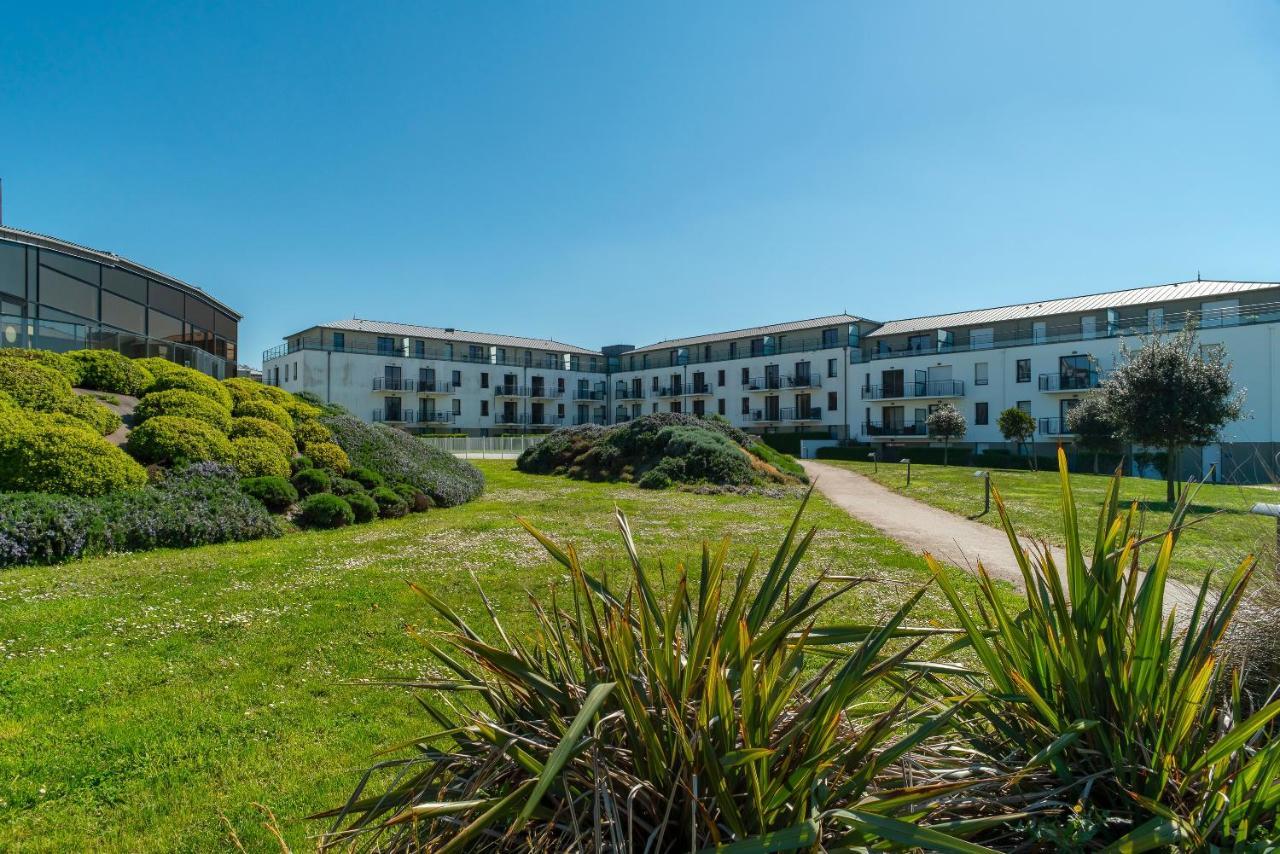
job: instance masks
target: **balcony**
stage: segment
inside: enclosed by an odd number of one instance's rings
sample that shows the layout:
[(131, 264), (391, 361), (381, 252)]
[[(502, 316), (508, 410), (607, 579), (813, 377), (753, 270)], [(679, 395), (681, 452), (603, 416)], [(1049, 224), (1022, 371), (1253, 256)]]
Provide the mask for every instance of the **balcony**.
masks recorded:
[(416, 423), (417, 419), (417, 411), (412, 409), (403, 409), (398, 411), (390, 411), (382, 409), (376, 409), (372, 411), (371, 421), (378, 423)]
[(781, 376), (765, 376), (763, 377), (753, 377), (743, 384), (743, 388), (750, 391), (757, 392), (777, 391), (786, 387)]
[(965, 382), (960, 380), (947, 380), (917, 381), (896, 385), (862, 386), (861, 391), (861, 398), (865, 400), (880, 400), (910, 398), (936, 398), (963, 397), (965, 393)]
[(800, 389), (807, 388), (816, 388), (821, 387), (821, 375), (811, 373), (806, 375), (789, 376), (783, 378), (788, 387)]
[(607, 423), (607, 419), (602, 416), (594, 416), (596, 417), (581, 418), (575, 417), (571, 423), (575, 426), (596, 425), (603, 426)]
[(864, 422), (861, 426), (861, 434), (870, 437), (927, 437), (927, 427), (925, 422)]
[(1067, 427), (1067, 419), (1061, 417), (1039, 418), (1038, 431), (1041, 435), (1050, 436), (1070, 436), (1075, 434)]
[(531, 394), (529, 387), (516, 385), (499, 385), (494, 387), (494, 398), (503, 398), (527, 397)]
[(1075, 392), (1097, 388), (1100, 382), (1100, 375), (1094, 371), (1075, 373), (1048, 373), (1040, 374), (1038, 378), (1039, 391), (1053, 393), (1066, 393)]
[(692, 383), (685, 386), (685, 394), (693, 396), (707, 396), (715, 393), (711, 384), (704, 382), (702, 383)]
[(627, 400), (643, 400), (645, 396), (643, 388), (638, 389), (625, 387), (616, 387), (614, 396), (616, 400), (622, 401)]
[(552, 400), (563, 398), (565, 394), (565, 390), (552, 387), (535, 385), (529, 388), (528, 396), (533, 399)]
[(805, 408), (795, 407), (789, 407), (780, 409), (780, 420), (786, 422), (820, 422), (822, 419), (822, 409), (818, 407), (809, 407)]
[(497, 412), (494, 416), (495, 424), (502, 426), (523, 426), (532, 428), (551, 427), (563, 426), (564, 418), (551, 415), (537, 415), (519, 412), (513, 413)]
[(442, 395), (451, 395), (461, 390), (461, 385), (455, 385), (451, 382), (446, 382), (431, 380), (418, 380), (416, 390), (418, 394), (423, 395), (439, 394)]
[(573, 400), (594, 401), (603, 401), (606, 397), (606, 393), (604, 389), (590, 390), (577, 389), (573, 393)]
[(691, 392), (687, 391), (692, 387), (681, 385), (667, 386), (662, 387), (658, 390), (657, 397), (661, 398), (680, 397)]
[(404, 392), (414, 392), (416, 388), (416, 381), (408, 379), (385, 377), (377, 377), (372, 380), (372, 391), (377, 392), (395, 393)]
[(453, 423), (456, 418), (454, 413), (450, 411), (441, 411), (419, 410), (417, 414), (417, 419), (413, 423), (428, 425), (445, 425)]
[(772, 411), (760, 409), (750, 410), (748, 417), (751, 422), (764, 424), (779, 423), (782, 419), (782, 410)]

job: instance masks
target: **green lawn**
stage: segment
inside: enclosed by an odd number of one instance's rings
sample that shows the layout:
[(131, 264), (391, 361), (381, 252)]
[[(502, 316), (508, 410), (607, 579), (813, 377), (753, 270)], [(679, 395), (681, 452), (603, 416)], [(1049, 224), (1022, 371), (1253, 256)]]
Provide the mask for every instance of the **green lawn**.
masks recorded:
[[(1246, 553), (1272, 552), (1275, 532), (1274, 520), (1248, 513), (1254, 502), (1280, 502), (1280, 492), (1264, 487), (1205, 485), (1196, 496), (1192, 517), (1221, 512), (1183, 533), (1175, 557), (1174, 575), (1184, 581), (1199, 583), (1205, 570), (1235, 566)], [(996, 527), (1001, 523), (994, 507), (988, 515), (975, 516), (983, 511), (983, 485), (976, 468), (913, 464), (911, 486), (905, 484), (906, 467), (903, 463), (879, 464), (877, 474), (871, 462), (826, 460), (865, 475), (905, 495)], [(1060, 489), (1057, 471), (996, 470), (991, 471), (992, 484), (998, 489), (1019, 532), (1061, 544), (1063, 540), (1059, 521)], [(1171, 516), (1163, 481), (1124, 477), (1121, 494), (1123, 500), (1138, 500), (1143, 511), (1143, 529), (1149, 533), (1166, 528)], [(1110, 477), (1073, 473), (1072, 483), (1083, 525), (1091, 532)]]
[[(611, 514), (615, 502), (630, 516), (643, 557), (672, 561), (695, 554), (701, 538), (733, 534), (738, 566), (753, 547), (773, 550), (798, 500), (647, 491), (616, 484), (588, 484), (519, 474), (509, 462), (481, 462), (490, 483), (486, 494), (469, 506), (339, 531), (299, 534), (279, 540), (99, 559), (62, 566), (0, 571), (0, 850), (209, 850), (229, 847), (232, 829), (249, 851), (273, 847), (257, 802), (276, 812), (289, 844), (303, 850), (319, 826), (300, 817), (342, 801), (374, 749), (423, 732), (407, 694), (347, 683), (357, 678), (419, 674), (426, 660), (403, 630), (427, 616), (404, 582), (420, 581), (479, 620), (483, 615), (468, 573), (475, 572), (511, 630), (526, 626), (524, 590), (543, 591), (559, 574), (513, 518), (522, 513), (553, 536), (575, 542), (590, 566), (621, 565)], [(861, 588), (832, 607), (829, 619), (884, 616), (928, 575), (919, 559), (815, 496), (806, 520), (822, 529), (804, 571), (825, 567), (884, 580)], [(945, 624), (945, 602), (931, 590), (911, 622)]]

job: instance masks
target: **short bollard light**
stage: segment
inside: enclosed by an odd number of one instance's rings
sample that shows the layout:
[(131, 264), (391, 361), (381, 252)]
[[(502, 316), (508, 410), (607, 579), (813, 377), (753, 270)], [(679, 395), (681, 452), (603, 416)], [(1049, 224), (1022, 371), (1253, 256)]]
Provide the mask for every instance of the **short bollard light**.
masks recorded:
[(868, 458), (873, 462), (873, 471), (878, 474), (878, 455), (874, 452), (868, 454)]
[(904, 457), (903, 461), (906, 465), (906, 486), (910, 486), (911, 480), (911, 462), (909, 458)]
[(1254, 514), (1275, 517), (1277, 526), (1276, 535), (1276, 539), (1277, 555), (1280, 556), (1280, 504), (1270, 503), (1255, 503), (1250, 512)]
[(982, 477), (984, 480), (984, 507), (983, 516), (990, 511), (990, 497), (991, 493), (990, 480), (990, 475), (989, 471), (978, 471), (973, 474), (974, 477)]

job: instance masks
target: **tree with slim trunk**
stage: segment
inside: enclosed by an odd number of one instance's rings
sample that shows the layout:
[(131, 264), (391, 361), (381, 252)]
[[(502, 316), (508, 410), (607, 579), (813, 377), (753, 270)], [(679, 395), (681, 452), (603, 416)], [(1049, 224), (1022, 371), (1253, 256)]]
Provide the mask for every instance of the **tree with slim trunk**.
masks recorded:
[(1201, 447), (1215, 441), (1223, 427), (1243, 414), (1244, 390), (1235, 388), (1230, 376), (1231, 365), (1226, 361), (1222, 348), (1203, 348), (1198, 345), (1194, 327), (1190, 323), (1181, 331), (1172, 335), (1155, 335), (1145, 338), (1137, 351), (1121, 346), (1120, 365), (1107, 375), (1100, 388), (1120, 436), (1137, 445), (1165, 449), (1167, 457), (1165, 468), (1167, 502), (1175, 502), (1175, 483), (1181, 451), (1189, 447)]
[(941, 440), (944, 446), (944, 466), (948, 465), (949, 443), (963, 437), (967, 430), (966, 419), (955, 407), (948, 403), (941, 405), (927, 416), (926, 423), (929, 438)]
[[(1024, 448), (1026, 443), (1034, 436), (1035, 428), (1035, 422), (1031, 415), (1022, 409), (1015, 406), (1006, 409), (999, 414), (997, 425), (1005, 440), (1016, 443), (1019, 454)], [(1029, 467), (1034, 470), (1035, 466), (1034, 452), (1030, 457)]]
[(1077, 446), (1082, 450), (1093, 454), (1093, 473), (1098, 474), (1100, 454), (1113, 452), (1118, 449), (1117, 427), (1107, 408), (1104, 395), (1097, 390), (1084, 395), (1079, 403), (1070, 410), (1066, 417), (1066, 429), (1075, 436)]

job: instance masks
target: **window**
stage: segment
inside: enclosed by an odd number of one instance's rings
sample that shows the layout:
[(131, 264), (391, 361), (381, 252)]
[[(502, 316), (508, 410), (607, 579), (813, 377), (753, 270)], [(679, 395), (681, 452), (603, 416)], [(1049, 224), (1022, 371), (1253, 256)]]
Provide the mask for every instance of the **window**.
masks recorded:
[(832, 391), (827, 393), (827, 407), (829, 411), (835, 411), (838, 407), (838, 396), (836, 392)]
[(1030, 414), (1031, 410), (1031, 401), (1017, 401), (1016, 406), (1019, 409)]
[(183, 294), (177, 290), (155, 282), (149, 282), (149, 288), (148, 305), (153, 308), (157, 308), (173, 316), (181, 317), (183, 312)]
[(705, 403), (703, 399), (698, 399), (693, 402), (693, 414), (699, 416), (705, 415)]
[(420, 359), (425, 358), (425, 342), (421, 340), (414, 340), (413, 345), (414, 357)]
[(832, 378), (836, 378), (838, 369), (838, 359), (832, 358), (827, 361), (827, 377)]
[(345, 333), (339, 332), (333, 332), (333, 348), (337, 351), (341, 351), (345, 349)]
[(922, 352), (933, 349), (931, 345), (933, 339), (930, 334), (922, 334), (909, 336), (908, 341), (908, 350), (912, 352)]
[(1031, 372), (1030, 363), (1030, 359), (1018, 359), (1016, 362), (1016, 383), (1025, 383), (1030, 382)]
[(298, 378), (298, 364), (296, 361), (293, 365), (293, 379), (295, 382)]
[(1163, 330), (1164, 326), (1164, 309), (1159, 308), (1152, 308), (1147, 310), (1147, 318), (1148, 330), (1153, 332)]
[(182, 322), (154, 309), (148, 309), (148, 333), (150, 337), (164, 340), (177, 341), (181, 339), (182, 331)]
[(461, 415), (461, 399), (452, 399), (452, 412), (455, 417)]
[(988, 363), (984, 362), (977, 362), (974, 367), (974, 385), (988, 385), (989, 381), (988, 370)]
[(750, 382), (750, 372), (749, 368), (744, 367), (741, 371), (741, 382), (744, 387), (748, 386)]
[(725, 386), (726, 382), (726, 371), (722, 369), (717, 371), (717, 382), (719, 387)]
[(1095, 316), (1089, 315), (1081, 318), (1081, 334), (1083, 339), (1091, 339), (1095, 338), (1097, 333)]
[(726, 415), (726, 402), (724, 398), (720, 398), (717, 402), (718, 410), (718, 414), (722, 416)]
[(469, 359), (472, 361), (484, 361), (484, 356), (483, 347), (479, 345), (469, 345)]
[(484, 417), (489, 415), (489, 400), (482, 400), (480, 403), (480, 415)]
[(970, 345), (972, 350), (991, 349), (994, 344), (994, 331), (991, 327), (990, 328), (974, 329), (970, 331)]
[(557, 417), (563, 419), (565, 412), (565, 408), (563, 403), (557, 405)]
[(1046, 342), (1047, 338), (1047, 330), (1046, 323), (1042, 321), (1033, 322), (1032, 333), (1032, 339), (1034, 344), (1042, 344)]
[(651, 404), (651, 412), (656, 414), (658, 411), (659, 403), (655, 402)]
[(729, 354), (728, 358), (733, 359), (737, 358), (737, 341), (729, 342)]
[(483, 390), (489, 388), (489, 376), (488, 372), (481, 372), (480, 377), (480, 386)]
[(748, 415), (750, 411), (750, 397), (742, 397), (741, 400), (741, 414)]
[(377, 339), (377, 351), (379, 355), (390, 355), (394, 350), (394, 340), (390, 337), (385, 337), (379, 336)]
[(147, 302), (147, 287), (146, 280), (138, 276), (114, 268), (104, 267), (103, 272), (102, 285), (104, 289), (138, 302)]
[(460, 388), (462, 382), (461, 377), (461, 373), (458, 369), (451, 372), (451, 381), (454, 388)]
[(652, 377), (652, 390), (656, 393), (659, 389), (659, 377), (656, 375)]
[(831, 329), (824, 329), (822, 332), (822, 348), (832, 348), (838, 346), (838, 330), (833, 328)]
[(85, 318), (98, 319), (98, 288), (81, 282), (76, 279), (45, 267), (41, 267), (39, 277), (39, 303)]
[(753, 356), (759, 356), (764, 355), (764, 338), (756, 338), (750, 340), (750, 354)]
[(557, 379), (557, 389), (558, 393), (563, 394), (566, 389), (565, 384), (565, 380), (562, 376)]
[(104, 290), (101, 295), (101, 318), (103, 323), (121, 329), (141, 334), (145, 334), (145, 307), (138, 303), (117, 296)]
[(984, 426), (989, 424), (989, 404), (986, 402), (975, 402), (974, 420), (975, 426)]

